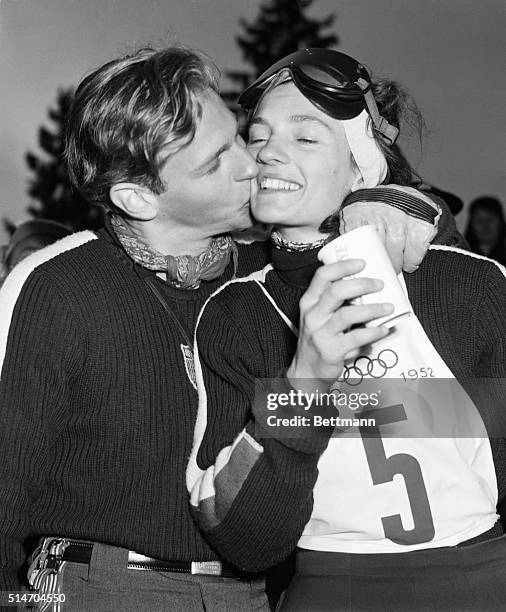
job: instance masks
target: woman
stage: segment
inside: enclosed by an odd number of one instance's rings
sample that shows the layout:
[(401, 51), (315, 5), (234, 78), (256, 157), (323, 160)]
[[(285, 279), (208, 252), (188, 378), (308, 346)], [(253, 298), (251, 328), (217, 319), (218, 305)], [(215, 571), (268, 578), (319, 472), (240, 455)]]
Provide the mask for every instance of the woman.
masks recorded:
[[(499, 609), (504, 600), (502, 589), (506, 542), (496, 509), (506, 495), (504, 425), (498, 412), (505, 389), (488, 388), (486, 401), (465, 392), (473, 393), (468, 380), (475, 377), (505, 378), (504, 267), (452, 247), (432, 247), (417, 273), (399, 278), (409, 298), (412, 311), (391, 329), (363, 325), (391, 311), (389, 304), (351, 305), (349, 301), (381, 287), (374, 279), (348, 278), (361, 269), (360, 261), (348, 260), (320, 267), (317, 254), (335, 228), (335, 196), (355, 198), (360, 187), (374, 187), (387, 180), (407, 184), (413, 176), (409, 165), (394, 145), (403, 96), (395, 84), (383, 81), (371, 84), (367, 71), (354, 59), (332, 50), (305, 50), (279, 61), (247, 90), (240, 101), (253, 112), (248, 145), (260, 165), (257, 193), (251, 207), (258, 220), (274, 225), (272, 266), (223, 288), (212, 296), (201, 313), (196, 335), (196, 367), (199, 390), (199, 411), (187, 478), (194, 516), (207, 538), (223, 557), (249, 571), (261, 571), (284, 559), (298, 543), (296, 573), (282, 605), (283, 610), (338, 610)], [(337, 430), (323, 419), (308, 426), (303, 419), (315, 409), (314, 392), (329, 392), (337, 378), (341, 390), (359, 374), (365, 381), (381, 377), (364, 362), (382, 365), (384, 379), (430, 376), (436, 382), (449, 378), (452, 391), (443, 397), (433, 392), (428, 423), (411, 404), (383, 405), (374, 430)], [(451, 433), (433, 426), (441, 414), (451, 414)], [(404, 429), (414, 419), (424, 433)], [(466, 417), (479, 428), (463, 432)], [(388, 189), (377, 188), (377, 197), (389, 199)], [(324, 417), (336, 412), (330, 404)]]

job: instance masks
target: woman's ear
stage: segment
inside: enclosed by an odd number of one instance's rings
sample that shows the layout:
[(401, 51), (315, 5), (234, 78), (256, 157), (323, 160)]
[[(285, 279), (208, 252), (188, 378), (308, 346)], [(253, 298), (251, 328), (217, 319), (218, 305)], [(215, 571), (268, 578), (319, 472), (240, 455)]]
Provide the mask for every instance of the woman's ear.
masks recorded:
[(157, 204), (156, 195), (145, 187), (131, 183), (119, 183), (112, 186), (109, 191), (109, 196), (112, 203), (126, 214), (129, 218), (145, 221), (153, 220), (157, 213)]

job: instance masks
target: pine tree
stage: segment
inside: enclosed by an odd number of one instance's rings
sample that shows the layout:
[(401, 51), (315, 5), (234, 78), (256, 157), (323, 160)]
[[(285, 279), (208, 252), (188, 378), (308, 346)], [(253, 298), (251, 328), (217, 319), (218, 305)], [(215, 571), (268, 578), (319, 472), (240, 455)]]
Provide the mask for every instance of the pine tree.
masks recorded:
[(335, 20), (335, 15), (330, 15), (320, 20), (311, 18), (306, 15), (306, 9), (312, 4), (313, 0), (271, 0), (267, 3), (261, 5), (258, 17), (251, 24), (242, 18), (239, 22), (245, 33), (235, 38), (242, 52), (244, 59), (252, 68), (247, 72), (226, 72), (227, 77), (237, 84), (237, 90), (222, 93), (224, 99), (231, 108), (237, 110), (234, 106), (235, 101), (240, 92), (258, 76), (277, 60), (299, 49), (310, 47), (329, 47), (338, 43), (338, 38), (333, 34), (325, 34), (324, 31), (331, 27)]
[(101, 226), (103, 217), (101, 209), (91, 205), (73, 188), (67, 175), (63, 161), (65, 118), (69, 110), (73, 97), (72, 89), (59, 90), (57, 95), (56, 108), (50, 108), (48, 114), (54, 125), (53, 131), (42, 125), (39, 129), (39, 145), (46, 155), (43, 159), (30, 152), (26, 153), (26, 161), (29, 168), (35, 175), (31, 181), (28, 193), (37, 204), (29, 207), (28, 212), (36, 218), (55, 220), (65, 224), (77, 231), (85, 229), (96, 229)]

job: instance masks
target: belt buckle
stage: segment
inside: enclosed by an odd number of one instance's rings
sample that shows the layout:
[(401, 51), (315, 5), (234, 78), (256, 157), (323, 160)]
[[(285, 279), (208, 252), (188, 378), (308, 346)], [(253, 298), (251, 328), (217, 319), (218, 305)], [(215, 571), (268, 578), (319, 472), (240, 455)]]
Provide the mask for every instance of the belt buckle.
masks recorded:
[(63, 538), (45, 537), (42, 543), (32, 555), (31, 562), (27, 575), (29, 584), (32, 590), (38, 590), (46, 577), (53, 574), (58, 574), (62, 564), (62, 559), (65, 549), (71, 543)]
[(208, 575), (221, 576), (222, 572), (222, 565), (220, 561), (209, 561), (205, 562), (191, 562), (191, 575)]

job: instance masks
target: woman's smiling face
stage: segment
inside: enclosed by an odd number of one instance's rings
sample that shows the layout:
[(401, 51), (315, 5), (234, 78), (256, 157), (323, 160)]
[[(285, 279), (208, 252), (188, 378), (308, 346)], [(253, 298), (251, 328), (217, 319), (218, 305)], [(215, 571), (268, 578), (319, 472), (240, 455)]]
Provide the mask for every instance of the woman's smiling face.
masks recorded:
[(319, 238), (317, 229), (324, 219), (339, 208), (343, 200), (350, 191), (357, 173), (341, 122), (330, 117), (318, 109), (301, 94), (290, 80), (275, 87), (262, 98), (250, 125), (248, 148), (255, 158), (259, 166), (257, 187), (252, 196), (252, 214), (261, 222), (272, 224), (291, 240), (310, 241)]

